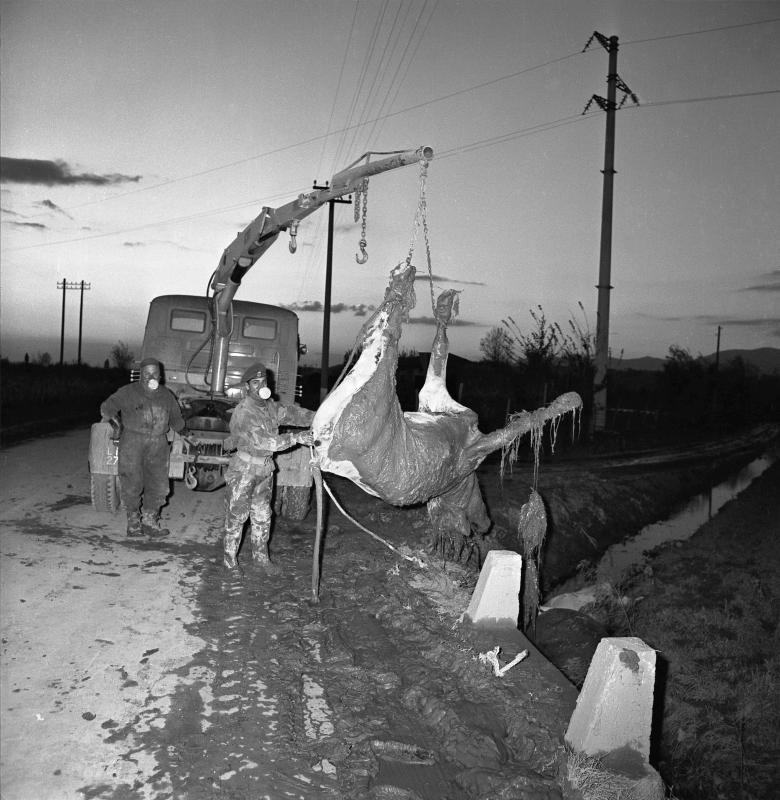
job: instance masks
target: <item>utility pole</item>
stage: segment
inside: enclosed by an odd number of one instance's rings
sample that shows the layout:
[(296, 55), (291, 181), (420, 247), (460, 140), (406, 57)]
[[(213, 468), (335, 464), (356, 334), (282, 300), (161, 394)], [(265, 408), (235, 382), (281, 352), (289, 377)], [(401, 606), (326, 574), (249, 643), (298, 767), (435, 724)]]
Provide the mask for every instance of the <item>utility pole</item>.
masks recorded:
[(81, 366), (82, 342), (83, 314), (84, 291), (91, 289), (91, 284), (87, 283), (83, 280), (80, 283), (80, 303), (79, 326), (78, 351), (77, 364)]
[(719, 402), (719, 366), (720, 356), (721, 334), (722, 326), (718, 324), (717, 331), (717, 335), (716, 350), (714, 364), (712, 395), (712, 413), (713, 417), (717, 422)]
[[(593, 94), (582, 114), (587, 112), (593, 101), (606, 113), (606, 128), (603, 182), (602, 217), (598, 290), (596, 343), (594, 362), (595, 369), (593, 393), (593, 407), (590, 425), (591, 433), (606, 429), (607, 405), (607, 382), (609, 351), (609, 319), (611, 282), (611, 255), (614, 167), (615, 127), (615, 113), (625, 102), (628, 97), (638, 106), (638, 98), (622, 80), (617, 73), (618, 36), (612, 36), (608, 38), (595, 31), (584, 47), (583, 52), (587, 50), (595, 38), (609, 54), (607, 81), (607, 99)], [(617, 90), (624, 93), (619, 106), (616, 101)]]
[(715, 359), (715, 371), (717, 375), (719, 367), (720, 350), (721, 332), (722, 326), (718, 324), (717, 333), (717, 339)]
[[(320, 402), (324, 400), (328, 393), (329, 375), (330, 320), (333, 247), (335, 207), (335, 203), (352, 203), (350, 198), (333, 198), (328, 201), (328, 229), (324, 304), (321, 365)], [(328, 182), (323, 186), (319, 186), (315, 180), (313, 190), (327, 190), (329, 186)]]
[(78, 356), (78, 363), (81, 363), (82, 322), (83, 314), (83, 294), (85, 290), (91, 289), (91, 284), (87, 283), (83, 280), (79, 282), (74, 281), (70, 282), (65, 279), (57, 283), (57, 288), (62, 290), (61, 340), (60, 349), (59, 365), (62, 366), (64, 362), (64, 342), (65, 320), (66, 290), (80, 290), (81, 294), (79, 325)]

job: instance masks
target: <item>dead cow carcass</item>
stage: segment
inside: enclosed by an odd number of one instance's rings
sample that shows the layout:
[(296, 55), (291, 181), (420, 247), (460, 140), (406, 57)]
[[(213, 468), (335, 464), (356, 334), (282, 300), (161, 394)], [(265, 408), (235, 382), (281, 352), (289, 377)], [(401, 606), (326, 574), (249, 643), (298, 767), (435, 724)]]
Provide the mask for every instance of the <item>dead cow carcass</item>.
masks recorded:
[(367, 492), (399, 507), (426, 502), (435, 542), (453, 541), (457, 556), (473, 532), (485, 533), (490, 523), (474, 472), (487, 455), (500, 448), (509, 447), (520, 435), (540, 430), (544, 423), (581, 407), (581, 400), (576, 393), (564, 394), (542, 410), (513, 416), (506, 427), (486, 435), (479, 431), (477, 413), (451, 399), (445, 384), (448, 350), (447, 329), (458, 293), (449, 290), (438, 297), (435, 310), (437, 326), (425, 383), (421, 391), (418, 412), (402, 412), (396, 393), (395, 378), (401, 329), (415, 303), (414, 288), (415, 268), (405, 264), (394, 269), (382, 303), (363, 328), (361, 355), (341, 383), (333, 389), (317, 411), (313, 423), (320, 469), (349, 479)]

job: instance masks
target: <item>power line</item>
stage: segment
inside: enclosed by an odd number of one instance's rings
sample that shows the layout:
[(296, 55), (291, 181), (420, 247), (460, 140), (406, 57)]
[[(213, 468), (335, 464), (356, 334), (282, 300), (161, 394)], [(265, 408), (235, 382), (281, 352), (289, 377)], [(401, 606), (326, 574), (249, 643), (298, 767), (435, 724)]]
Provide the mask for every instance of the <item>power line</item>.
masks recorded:
[[(359, 3), (355, 3), (350, 29), (342, 60), (329, 118), (326, 129), (330, 130), (332, 124), (335, 116), (337, 102), (347, 61), (349, 50), (354, 32)], [(327, 142), (327, 136), (323, 141), (317, 172), (320, 172), (325, 153), (325, 149)]]
[(772, 89), (753, 92), (748, 92), (687, 98), (661, 101), (643, 102), (642, 108), (654, 107), (680, 104), (732, 99), (776, 94), (780, 93), (780, 89)]
[[(269, 201), (279, 198), (283, 199), (308, 190), (307, 186), (294, 191), (280, 192), (275, 195), (220, 208), (157, 221), (118, 230), (65, 240), (46, 242), (13, 248), (8, 248), (6, 252), (12, 252), (73, 243), (129, 233), (157, 226), (190, 221), (248, 207), (252, 205), (267, 205)], [(481, 149), (579, 122), (594, 117), (598, 112), (592, 112), (587, 114), (577, 114), (469, 143), (438, 152), (435, 159), (439, 161), (470, 151)], [(638, 110), (669, 105), (734, 99), (776, 94), (780, 94), (780, 88), (755, 92), (749, 92), (688, 98), (673, 100), (644, 102)], [(637, 110), (637, 107), (624, 107), (619, 111)]]
[[(7, 248), (6, 252), (12, 252), (64, 244), (68, 244), (125, 234), (161, 225), (186, 222), (205, 217), (213, 216), (230, 211), (237, 211), (252, 205), (261, 206), (274, 199), (287, 199), (296, 192), (290, 191), (267, 197), (262, 200), (257, 199), (216, 209), (199, 212), (188, 215), (150, 222), (127, 228), (70, 239), (51, 242), (46, 242), (14, 248)], [(309, 191), (308, 186), (297, 190), (297, 195)]]
[[(345, 133), (364, 124), (382, 121), (480, 89), (556, 64), (582, 54), (578, 51), (559, 57), (498, 77), (378, 116), (374, 119), (352, 124), (290, 144), (275, 148), (238, 160), (167, 180), (150, 186), (142, 187), (72, 206), (67, 210), (73, 210), (160, 188), (236, 166), (320, 141), (325, 140), (331, 136)], [(750, 22), (692, 31), (624, 42), (624, 46), (629, 45), (702, 34), (738, 28), (779, 22), (780, 17)], [(691, 99), (672, 102), (693, 102), (697, 99)], [(737, 94), (732, 97), (746, 96)], [(647, 105), (659, 105), (651, 103)]]
[(317, 142), (336, 134), (344, 134), (369, 122), (382, 121), (422, 108), (529, 73), (583, 54), (579, 52), (574, 52), (569, 54), (502, 76), (458, 90), (390, 112), (380, 115), (374, 120), (367, 120), (346, 125), (341, 128), (271, 149), (258, 154), (151, 185), (119, 193), (103, 198), (68, 207), (68, 211), (164, 187), (187, 180), (209, 174)]
[[(428, 0), (425, 1), (415, 22), (413, 31), (408, 40), (406, 46), (398, 64), (385, 97), (378, 112), (383, 114), (385, 107), (392, 107), (405, 80), (411, 66), (415, 58), (420, 45), (423, 40), (438, 7), (440, 0), (434, 0), (433, 6), (411, 53), (407, 59), (407, 53), (412, 43), (428, 4)], [(386, 120), (382, 119), (376, 119), (370, 137), (378, 137)], [(395, 88), (392, 99), (388, 101), (393, 85)], [(402, 66), (404, 66), (403, 74), (399, 78), (398, 74)]]
[(596, 111), (584, 115), (582, 114), (573, 115), (549, 122), (491, 137), (450, 149), (436, 152), (436, 162), (459, 154), (489, 147), (516, 139), (521, 138), (579, 122), (584, 119), (596, 116)]
[[(338, 166), (343, 152), (348, 149), (357, 149), (358, 134), (363, 144), (358, 148), (361, 152), (373, 149), (370, 144), (375, 138), (381, 115), (389, 105), (387, 100), (392, 92), (395, 98), (400, 88), (399, 74), (404, 67), (404, 77), (409, 68), (417, 47), (409, 54), (430, 0), (424, 0), (409, 32), (407, 22), (411, 19), (412, 3), (398, 5), (389, 33), (385, 35), (375, 27), (376, 37), (372, 36), (370, 50), (365, 57), (360, 79), (360, 84), (355, 91), (347, 118), (348, 123), (356, 123), (351, 139), (352, 145), (347, 145), (347, 135), (340, 136), (332, 162)], [(313, 237), (314, 245), (307, 255), (307, 262), (301, 276), (301, 286), (308, 278), (312, 265), (319, 264), (322, 250), (322, 218), (318, 217)], [(375, 44), (381, 38), (386, 42), (378, 61), (374, 58)], [(385, 2), (377, 26), (384, 21), (388, 4)], [(369, 88), (363, 93), (362, 87), (369, 76), (369, 69), (372, 76)], [(364, 99), (361, 103), (363, 110), (358, 117), (356, 111), (361, 95)], [(385, 78), (386, 74), (391, 76), (389, 82)], [(332, 122), (332, 115), (328, 125), (329, 129)], [(377, 109), (372, 111), (371, 106)]]
[(708, 29), (704, 29), (675, 34), (671, 34), (643, 39), (633, 40), (622, 42), (623, 46), (634, 44), (644, 43), (709, 33), (735, 29), (745, 27), (772, 23), (780, 21), (780, 18), (771, 18), (773, 19), (762, 20), (717, 27)]

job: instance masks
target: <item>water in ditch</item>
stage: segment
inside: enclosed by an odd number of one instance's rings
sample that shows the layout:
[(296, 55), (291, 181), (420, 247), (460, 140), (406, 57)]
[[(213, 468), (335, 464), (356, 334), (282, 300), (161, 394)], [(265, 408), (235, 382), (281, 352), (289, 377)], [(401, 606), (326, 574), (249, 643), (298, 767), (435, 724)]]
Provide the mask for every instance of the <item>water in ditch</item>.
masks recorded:
[(752, 461), (726, 480), (687, 501), (679, 510), (667, 519), (648, 525), (633, 537), (612, 546), (602, 556), (597, 569), (598, 581), (616, 582), (632, 567), (643, 562), (644, 553), (666, 543), (688, 539), (703, 525), (714, 516), (725, 503), (734, 498), (775, 462), (775, 456), (765, 455)]

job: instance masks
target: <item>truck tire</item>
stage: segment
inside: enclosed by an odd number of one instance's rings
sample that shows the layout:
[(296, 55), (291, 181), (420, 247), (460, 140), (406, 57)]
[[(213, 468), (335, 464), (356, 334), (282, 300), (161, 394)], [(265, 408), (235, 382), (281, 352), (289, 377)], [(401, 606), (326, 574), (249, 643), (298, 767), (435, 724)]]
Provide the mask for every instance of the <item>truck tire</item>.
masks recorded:
[(91, 473), (90, 478), (91, 499), (94, 509), (99, 512), (103, 512), (116, 513), (120, 506), (120, 500), (117, 476), (115, 475)]
[(307, 515), (310, 509), (310, 502), (311, 486), (295, 486), (289, 485), (281, 487), (281, 516), (286, 519), (292, 521), (302, 521)]

